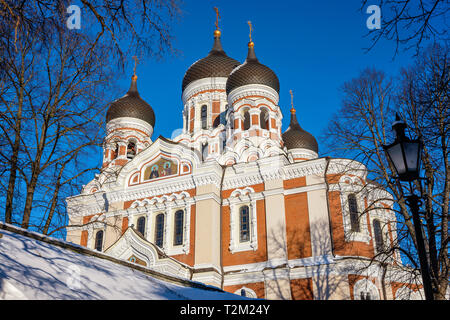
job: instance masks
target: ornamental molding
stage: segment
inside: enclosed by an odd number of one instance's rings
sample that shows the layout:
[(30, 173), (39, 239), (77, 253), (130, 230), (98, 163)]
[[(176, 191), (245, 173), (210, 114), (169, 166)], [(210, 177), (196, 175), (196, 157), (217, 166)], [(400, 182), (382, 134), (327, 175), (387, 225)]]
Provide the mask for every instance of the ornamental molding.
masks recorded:
[(185, 104), (194, 98), (197, 98), (197, 96), (193, 97), (195, 95), (199, 93), (204, 91), (215, 90), (220, 90), (224, 92), (219, 94), (219, 100), (226, 100), (226, 93), (225, 93), (227, 77), (211, 77), (209, 78), (205, 78), (193, 81), (185, 88), (182, 94), (182, 98), (183, 104)]
[(195, 189), (196, 185), (191, 176), (185, 177), (177, 177), (172, 179), (172, 181), (163, 181), (136, 186), (130, 187), (126, 190), (120, 190), (107, 193), (107, 197), (108, 201), (115, 202), (124, 201), (128, 201), (145, 198), (153, 197), (166, 194), (171, 194), (191, 189)]
[(314, 159), (318, 158), (318, 153), (315, 152), (311, 150), (303, 148), (295, 148), (293, 149), (289, 149), (288, 153), (289, 151), (290, 156), (292, 156), (292, 161), (294, 162), (303, 161), (305, 160), (294, 160), (297, 159)]
[(129, 117), (119, 117), (121, 118), (116, 118), (110, 121), (106, 125), (106, 141), (110, 135), (115, 133), (115, 130), (122, 128), (134, 128), (143, 131), (146, 135), (151, 136), (153, 132), (153, 127), (147, 122), (140, 119)]
[[(288, 159), (282, 155), (278, 155), (278, 160), (276, 156), (259, 159), (257, 161), (246, 163), (242, 163), (233, 166), (235, 173), (233, 176), (226, 174), (223, 185), (223, 189), (241, 188), (246, 186), (263, 183), (268, 180), (275, 179), (287, 180), (314, 175), (324, 176), (326, 168), (326, 158), (320, 158), (289, 164)], [(327, 174), (339, 173), (338, 169), (349, 168), (349, 163), (358, 164), (360, 169), (354, 172), (363, 175), (365, 167), (361, 164), (351, 160), (345, 159), (332, 159), (329, 165)], [(230, 170), (228, 168), (227, 174)]]
[(154, 197), (150, 199), (137, 200), (132, 203), (130, 207), (131, 208), (143, 207), (148, 206), (152, 206), (156, 204), (162, 204), (168, 202), (172, 202), (178, 200), (186, 200), (191, 197), (190, 196), (186, 191), (182, 191), (181, 193), (173, 193), (170, 195), (164, 195), (160, 197)]
[(246, 97), (253, 96), (263, 96), (268, 98), (273, 101), (274, 104), (277, 105), (279, 100), (279, 96), (277, 92), (272, 88), (268, 86), (259, 84), (249, 84), (251, 85), (246, 85), (236, 88), (229, 93), (227, 98), (230, 105), (233, 105), (237, 100), (242, 99)]

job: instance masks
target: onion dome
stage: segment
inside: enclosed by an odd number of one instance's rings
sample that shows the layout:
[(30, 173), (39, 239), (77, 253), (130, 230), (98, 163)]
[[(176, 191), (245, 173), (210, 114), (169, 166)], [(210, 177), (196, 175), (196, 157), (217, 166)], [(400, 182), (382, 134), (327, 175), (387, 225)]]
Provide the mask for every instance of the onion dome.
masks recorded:
[(182, 86), (182, 92), (191, 83), (200, 79), (214, 77), (228, 77), (233, 69), (240, 64), (238, 61), (227, 56), (222, 47), (220, 39), (221, 33), (219, 30), (215, 30), (214, 35), (214, 44), (208, 55), (192, 64), (186, 72), (183, 79)]
[(155, 115), (153, 110), (151, 106), (141, 98), (138, 92), (137, 87), (137, 76), (133, 74), (131, 85), (126, 95), (112, 102), (107, 112), (106, 117), (106, 121), (108, 122), (114, 119), (122, 117), (127, 117), (136, 118), (145, 121), (154, 127), (155, 123)]
[(280, 87), (278, 78), (276, 75), (271, 69), (264, 65), (260, 63), (256, 57), (254, 49), (254, 44), (251, 40), (248, 45), (248, 54), (245, 62), (234, 69), (229, 76), (227, 81), (226, 90), (227, 95), (234, 89), (245, 85), (254, 84), (259, 84), (268, 86), (274, 89), (278, 94)]
[(291, 121), (289, 126), (287, 130), (282, 134), (282, 138), (287, 149), (294, 149), (299, 148), (311, 150), (318, 153), (318, 144), (316, 140), (313, 135), (301, 128), (297, 120), (296, 114), (296, 110), (292, 106), (291, 113)]

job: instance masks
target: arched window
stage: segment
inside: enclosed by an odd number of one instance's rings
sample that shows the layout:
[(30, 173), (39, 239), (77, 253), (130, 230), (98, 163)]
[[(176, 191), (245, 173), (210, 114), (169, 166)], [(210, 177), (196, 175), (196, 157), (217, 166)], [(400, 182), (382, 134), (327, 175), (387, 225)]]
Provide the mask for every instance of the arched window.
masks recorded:
[(114, 149), (114, 153), (112, 159), (116, 159), (118, 157), (119, 153), (119, 146), (117, 142), (116, 141)]
[(363, 300), (371, 300), (370, 292), (366, 292), (362, 291), (360, 293), (360, 299)]
[(225, 152), (226, 148), (227, 141), (226, 140), (226, 136), (223, 136), (222, 139), (222, 152)]
[(178, 210), (175, 214), (175, 218), (174, 238), (174, 245), (181, 245), (183, 242), (183, 235), (184, 215), (184, 211), (182, 210)]
[(146, 218), (144, 217), (140, 217), (139, 219), (138, 217), (137, 224), (137, 230), (143, 237), (145, 234), (145, 230)]
[(269, 129), (269, 115), (267, 109), (261, 109), (260, 116), (260, 125), (261, 129)]
[(208, 144), (207, 142), (203, 144), (202, 145), (202, 159), (203, 161), (207, 158), (208, 154)]
[(136, 143), (133, 141), (129, 141), (127, 147), (127, 158), (129, 159), (133, 159), (136, 154)]
[(349, 194), (347, 200), (348, 198), (348, 202), (349, 210), (351, 227), (351, 231), (355, 232), (359, 232), (360, 230), (359, 218), (357, 202), (355, 194)]
[(155, 235), (155, 244), (160, 247), (164, 246), (163, 245), (164, 237), (164, 214), (161, 213), (156, 216)]
[(249, 207), (247, 206), (242, 206), (240, 209), (240, 242), (245, 242), (250, 240), (250, 232), (249, 211)]
[(96, 233), (95, 240), (95, 250), (100, 251), (102, 251), (103, 245), (103, 232), (104, 231), (100, 230)]
[(202, 129), (207, 129), (207, 106), (205, 105), (204, 104), (201, 108), (201, 115)]
[(379, 300), (380, 298), (380, 294), (378, 289), (374, 284), (373, 282), (367, 279), (361, 279), (354, 284), (353, 289), (354, 296), (354, 300)]
[(247, 108), (244, 112), (244, 128), (242, 129), (247, 130), (250, 128), (250, 115), (248, 110)]
[(373, 220), (373, 225), (375, 241), (376, 248), (377, 252), (379, 252), (383, 251), (384, 244), (383, 239), (382, 231), (380, 222), (378, 219), (374, 219), (376, 220)]

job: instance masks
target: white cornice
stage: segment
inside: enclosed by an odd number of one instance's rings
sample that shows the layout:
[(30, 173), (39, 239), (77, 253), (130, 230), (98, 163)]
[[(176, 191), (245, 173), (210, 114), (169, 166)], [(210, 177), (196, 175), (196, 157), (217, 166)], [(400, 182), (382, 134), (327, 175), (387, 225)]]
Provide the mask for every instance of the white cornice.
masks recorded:
[(115, 130), (119, 128), (135, 128), (140, 130), (144, 132), (150, 137), (151, 136), (153, 132), (153, 128), (150, 124), (145, 121), (136, 118), (128, 117), (119, 117), (121, 118), (116, 118), (110, 121), (106, 124), (106, 131), (107, 133), (106, 138), (108, 139), (111, 133)]
[(272, 88), (268, 86), (259, 84), (251, 84), (236, 88), (228, 94), (228, 101), (231, 105), (235, 103), (238, 99), (241, 99), (250, 96), (264, 96), (268, 98), (273, 101), (276, 106), (279, 100), (279, 96), (277, 92)]
[(185, 88), (182, 94), (182, 99), (184, 105), (193, 95), (203, 91), (210, 90), (225, 90), (226, 85), (227, 77), (213, 77), (209, 78), (205, 78), (193, 81)]

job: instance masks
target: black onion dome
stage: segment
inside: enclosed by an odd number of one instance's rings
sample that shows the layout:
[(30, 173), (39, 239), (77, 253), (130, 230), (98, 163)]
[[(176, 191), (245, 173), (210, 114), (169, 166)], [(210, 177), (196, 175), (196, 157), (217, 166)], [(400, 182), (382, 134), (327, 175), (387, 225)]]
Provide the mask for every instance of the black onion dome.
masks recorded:
[(282, 134), (282, 138), (288, 150), (289, 149), (302, 148), (311, 150), (318, 153), (318, 144), (316, 140), (313, 135), (301, 128), (299, 124), (295, 113), (295, 109), (291, 109), (291, 120), (290, 125), (286, 131)]
[(268, 67), (260, 63), (256, 57), (253, 42), (250, 42), (248, 48), (248, 55), (246, 61), (242, 64), (233, 70), (229, 76), (226, 87), (226, 93), (228, 94), (234, 89), (245, 85), (254, 84), (259, 84), (268, 86), (272, 88), (279, 93), (280, 87), (279, 80), (276, 74)]
[(127, 117), (136, 118), (145, 121), (154, 127), (155, 123), (155, 115), (153, 110), (151, 106), (141, 98), (137, 90), (137, 77), (133, 76), (130, 88), (126, 95), (112, 102), (107, 112), (106, 117), (106, 121), (108, 122), (114, 119), (122, 117)]
[(228, 77), (232, 70), (240, 64), (238, 61), (227, 56), (222, 47), (220, 39), (220, 31), (216, 30), (214, 40), (214, 44), (212, 49), (206, 57), (198, 60), (189, 67), (184, 76), (182, 84), (182, 92), (192, 82), (200, 79), (214, 77)]

